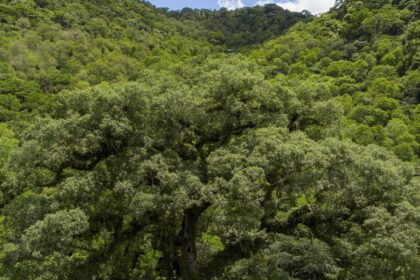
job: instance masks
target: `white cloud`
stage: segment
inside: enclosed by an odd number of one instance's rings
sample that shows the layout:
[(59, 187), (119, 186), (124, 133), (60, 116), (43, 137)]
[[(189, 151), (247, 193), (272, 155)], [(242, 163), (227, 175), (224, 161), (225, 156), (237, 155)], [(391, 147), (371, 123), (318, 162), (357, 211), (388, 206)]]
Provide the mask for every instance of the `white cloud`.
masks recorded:
[(229, 9), (227, 10), (232, 10), (240, 8), (243, 8), (245, 6), (242, 0), (218, 0), (218, 3), (220, 7), (223, 7)]
[(291, 11), (302, 12), (300, 11), (307, 10), (314, 14), (319, 14), (325, 12), (327, 12), (330, 8), (334, 6), (336, 0), (302, 0), (288, 1), (264, 0), (260, 0), (255, 4), (258, 5), (272, 4), (274, 3), (282, 7)]

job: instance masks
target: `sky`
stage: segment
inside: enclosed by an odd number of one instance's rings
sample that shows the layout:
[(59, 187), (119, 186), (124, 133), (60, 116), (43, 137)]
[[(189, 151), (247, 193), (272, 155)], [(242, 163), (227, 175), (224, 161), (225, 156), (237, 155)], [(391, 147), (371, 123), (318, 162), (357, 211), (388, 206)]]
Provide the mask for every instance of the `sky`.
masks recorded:
[(328, 11), (334, 4), (336, 0), (150, 0), (148, 1), (159, 7), (167, 7), (173, 10), (179, 10), (185, 7), (196, 8), (219, 9), (217, 8), (224, 7), (229, 9), (233, 9), (240, 8), (246, 6), (262, 5), (264, 4), (275, 3), (284, 8), (294, 11), (300, 12), (303, 10), (308, 10), (313, 14), (317, 14)]

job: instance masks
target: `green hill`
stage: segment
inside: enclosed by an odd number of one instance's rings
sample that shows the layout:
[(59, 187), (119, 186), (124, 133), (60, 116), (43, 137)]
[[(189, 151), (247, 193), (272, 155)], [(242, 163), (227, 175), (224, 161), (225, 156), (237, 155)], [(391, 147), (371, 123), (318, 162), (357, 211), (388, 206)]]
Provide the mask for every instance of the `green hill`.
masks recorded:
[(420, 279), (420, 189), (418, 177), (420, 122), (420, 36), (419, 1), (357, 0), (338, 1), (332, 10), (320, 16), (292, 13), (272, 5), (229, 11), (186, 10), (175, 12), (155, 8), (146, 2), (130, 0), (106, 1), (0, 1), (0, 280), (33, 280), (242, 279)]
[(328, 116), (339, 126), (333, 131), (311, 107), (299, 108), (303, 113), (293, 111), (288, 114), (292, 117), (290, 127), (304, 131), (314, 139), (318, 139), (339, 134), (341, 138), (349, 139), (361, 145), (377, 144), (393, 151), (403, 160), (411, 161), (418, 159), (420, 137), (417, 125), (420, 96), (419, 49), (419, 31), (418, 10), (413, 9), (414, 1), (393, 5), (371, 1), (347, 1), (349, 2), (307, 24), (297, 24), (286, 34), (266, 43), (263, 47), (254, 51), (249, 55), (266, 69), (268, 77), (289, 87), (322, 88), (322, 98), (313, 91), (305, 93), (307, 98), (312, 98), (318, 102), (330, 101), (329, 114), (336, 114)]
[(297, 22), (306, 21), (310, 20), (311, 16), (307, 13), (298, 13), (285, 10), (277, 5), (273, 4), (267, 4), (269, 5), (249, 7), (231, 11), (224, 9), (218, 11), (204, 10), (197, 10), (186, 8), (180, 11), (170, 12), (170, 15), (189, 26), (194, 26), (198, 34), (216, 45), (224, 45), (234, 50), (242, 47), (256, 45), (279, 35), (285, 30)]

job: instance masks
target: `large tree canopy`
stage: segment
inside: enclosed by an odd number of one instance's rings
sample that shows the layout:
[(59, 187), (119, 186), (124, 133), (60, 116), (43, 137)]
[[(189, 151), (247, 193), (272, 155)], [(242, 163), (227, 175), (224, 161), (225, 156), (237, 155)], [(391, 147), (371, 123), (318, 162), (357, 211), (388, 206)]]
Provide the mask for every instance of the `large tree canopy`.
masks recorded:
[[(253, 64), (240, 57), (208, 61), (202, 72), (191, 78), (192, 83), (154, 76), (153, 86), (139, 82), (112, 86), (104, 85), (86, 90), (65, 92), (57, 96), (56, 104), (49, 117), (40, 119), (23, 137), (23, 143), (15, 152), (10, 163), (12, 172), (1, 187), (5, 203), (3, 224), (9, 229), (4, 232), (4, 272), (13, 279), (69, 279), (148, 279), (181, 277), (185, 279), (217, 278), (224, 279), (275, 279), (286, 277), (305, 279), (328, 279), (341, 277), (359, 279), (365, 275), (395, 276), (418, 275), (418, 233), (415, 204), (406, 199), (406, 193), (410, 191), (411, 168), (384, 149), (373, 146), (362, 147), (352, 143), (331, 138), (316, 142), (301, 132), (290, 130), (285, 106), (293, 97), (286, 88), (266, 82)], [(232, 72), (234, 66), (242, 65), (236, 73)]]

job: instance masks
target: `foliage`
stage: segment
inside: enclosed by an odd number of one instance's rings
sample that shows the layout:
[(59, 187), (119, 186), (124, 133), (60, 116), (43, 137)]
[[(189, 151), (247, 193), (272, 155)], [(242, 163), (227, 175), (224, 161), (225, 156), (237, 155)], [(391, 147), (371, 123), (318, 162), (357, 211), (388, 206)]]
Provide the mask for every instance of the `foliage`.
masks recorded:
[[(420, 279), (420, 192), (418, 176), (420, 124), (418, 1), (339, 1), (330, 12), (316, 17), (289, 12), (272, 5), (229, 11), (185, 10), (173, 13), (135, 0), (107, 1), (0, 0), (0, 216), (0, 280), (50, 279), (185, 279)], [(234, 53), (229, 48), (245, 47)]]
[(205, 10), (194, 10), (189, 8), (185, 8), (181, 11), (171, 12), (172, 16), (191, 26), (196, 26), (197, 30), (205, 36), (212, 43), (225, 45), (232, 50), (242, 47), (260, 43), (279, 35), (285, 30), (294, 24), (301, 21), (306, 21), (310, 19), (310, 15), (303, 13), (290, 12), (274, 4), (269, 4), (261, 6), (247, 7), (246, 8), (230, 11), (223, 9), (217, 11)]

